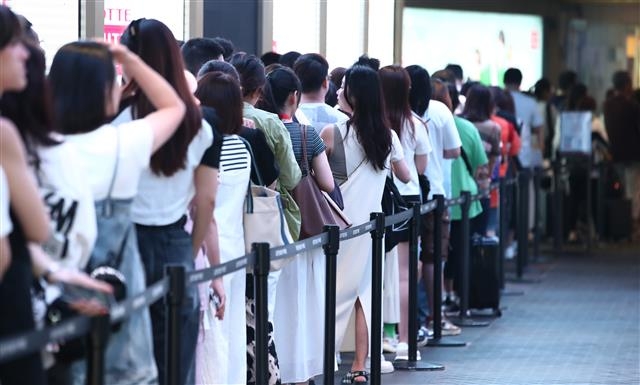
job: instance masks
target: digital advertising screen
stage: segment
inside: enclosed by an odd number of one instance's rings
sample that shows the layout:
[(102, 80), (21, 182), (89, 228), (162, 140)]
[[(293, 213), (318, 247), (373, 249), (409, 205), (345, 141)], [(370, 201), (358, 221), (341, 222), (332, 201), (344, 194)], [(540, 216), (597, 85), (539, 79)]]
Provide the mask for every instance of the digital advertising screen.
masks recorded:
[(444, 68), (448, 63), (454, 63), (462, 66), (464, 73), (464, 79), (476, 80), (488, 85), (503, 86), (502, 79), (505, 70), (510, 67), (519, 68), (523, 74), (522, 89), (528, 89), (542, 76), (543, 22), (540, 16), (530, 15), (432, 9), (406, 7), (403, 14), (402, 43), (402, 66), (416, 64), (421, 65), (431, 73)]

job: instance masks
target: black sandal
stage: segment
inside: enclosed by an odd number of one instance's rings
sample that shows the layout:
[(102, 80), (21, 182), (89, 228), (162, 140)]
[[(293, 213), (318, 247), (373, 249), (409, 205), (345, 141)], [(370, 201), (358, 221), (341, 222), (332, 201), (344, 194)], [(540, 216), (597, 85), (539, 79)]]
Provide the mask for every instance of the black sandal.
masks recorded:
[[(368, 384), (369, 382), (369, 373), (365, 371), (351, 371), (347, 373), (346, 373), (341, 382), (343, 384)], [(366, 381), (362, 381), (360, 382), (354, 380), (358, 377), (364, 377)]]

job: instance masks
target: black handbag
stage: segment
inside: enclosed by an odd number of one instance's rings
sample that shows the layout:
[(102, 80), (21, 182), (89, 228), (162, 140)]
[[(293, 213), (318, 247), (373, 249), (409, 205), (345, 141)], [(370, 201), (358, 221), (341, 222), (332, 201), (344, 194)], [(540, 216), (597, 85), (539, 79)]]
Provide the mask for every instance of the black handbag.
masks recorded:
[[(386, 217), (397, 214), (408, 209), (408, 205), (406, 201), (402, 196), (396, 186), (391, 176), (387, 176), (385, 182), (382, 198), (382, 209)], [(389, 226), (385, 228), (385, 252), (388, 252), (396, 246), (399, 242), (399, 238), (396, 234), (404, 231), (408, 228), (410, 219)]]

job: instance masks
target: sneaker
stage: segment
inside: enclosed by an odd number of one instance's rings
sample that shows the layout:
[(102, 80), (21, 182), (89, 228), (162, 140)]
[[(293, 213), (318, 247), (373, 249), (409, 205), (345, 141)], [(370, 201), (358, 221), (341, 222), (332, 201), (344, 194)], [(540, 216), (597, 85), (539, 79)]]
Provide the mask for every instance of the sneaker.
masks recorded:
[(417, 334), (417, 346), (419, 347), (423, 347), (427, 345), (429, 339), (433, 338), (433, 331), (424, 326), (421, 326)]
[(397, 338), (385, 337), (383, 339), (383, 343), (382, 348), (383, 346), (383, 352), (390, 353), (395, 353), (396, 351), (396, 346), (398, 342)]
[[(448, 320), (447, 319), (443, 319), (441, 324), (442, 326), (441, 330), (441, 334), (444, 336), (453, 336), (461, 334), (461, 328), (455, 325)], [(433, 331), (433, 321), (430, 321), (429, 325), (429, 329)]]
[(337, 365), (341, 365), (342, 361), (341, 359), (341, 355), (340, 352), (337, 352), (336, 355), (336, 361)]
[[(403, 342), (402, 342), (397, 345), (397, 349), (395, 359), (395, 361), (403, 360), (405, 361), (409, 359), (408, 348), (408, 344)], [(417, 353), (416, 359), (417, 361), (421, 360), (421, 358), (420, 351), (415, 352)]]
[(509, 245), (509, 246), (505, 248), (505, 258), (508, 259), (514, 259), (517, 253), (517, 244), (518, 243), (514, 242)]
[[(385, 355), (381, 355), (381, 373), (384, 374), (393, 373), (395, 369), (392, 363), (391, 362), (386, 360), (384, 356)], [(367, 357), (366, 361), (365, 362), (365, 370), (370, 371), (371, 365), (370, 361), (370, 357)]]

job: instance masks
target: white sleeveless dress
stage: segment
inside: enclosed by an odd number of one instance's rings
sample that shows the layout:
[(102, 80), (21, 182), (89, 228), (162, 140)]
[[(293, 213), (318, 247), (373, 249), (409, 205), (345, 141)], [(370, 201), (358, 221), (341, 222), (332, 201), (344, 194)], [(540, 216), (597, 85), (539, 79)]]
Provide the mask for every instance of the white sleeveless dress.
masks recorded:
[[(246, 349), (245, 282), (246, 270), (242, 269), (223, 277), (226, 299), (225, 314), (222, 321), (209, 316), (201, 322), (208, 322), (202, 325), (198, 343), (196, 362), (196, 380), (198, 384), (245, 385), (247, 368)], [(241, 256), (245, 254), (243, 224), (244, 201), (250, 176), (250, 157), (243, 142), (234, 135), (225, 137), (222, 148), (219, 170), (219, 183), (214, 214), (218, 227), (220, 255), (220, 262), (224, 263)]]
[[(336, 348), (339, 349), (343, 341), (349, 319), (357, 299), (361, 301), (369, 330), (371, 323), (371, 311), (372, 241), (370, 236), (363, 235), (356, 238), (341, 242), (337, 259), (336, 316)], [(376, 170), (372, 164), (367, 161), (362, 162), (365, 156), (363, 149), (357, 139), (355, 130), (352, 126), (347, 133), (345, 122), (338, 125), (343, 139), (348, 180), (340, 186), (345, 206), (344, 212), (355, 226), (369, 221), (371, 212), (382, 212), (381, 200), (389, 165), (387, 160), (385, 170)]]

